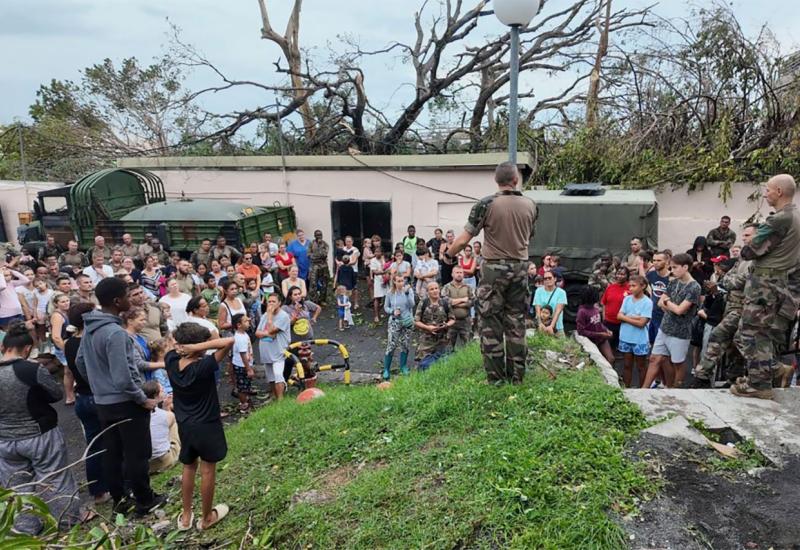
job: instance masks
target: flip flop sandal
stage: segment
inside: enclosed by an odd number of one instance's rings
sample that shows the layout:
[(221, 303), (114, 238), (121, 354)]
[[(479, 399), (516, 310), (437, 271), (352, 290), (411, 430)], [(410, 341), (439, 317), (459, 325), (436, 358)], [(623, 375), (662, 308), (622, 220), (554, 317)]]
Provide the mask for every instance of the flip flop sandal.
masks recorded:
[(83, 513), (79, 521), (80, 524), (85, 524), (91, 521), (99, 515), (97, 512), (91, 509), (86, 509)]
[(177, 530), (181, 532), (187, 531), (191, 529), (194, 523), (194, 515), (192, 511), (190, 514), (190, 520), (188, 525), (184, 525), (181, 520), (184, 512), (180, 512), (176, 519), (177, 526)]
[(225, 504), (218, 504), (211, 510), (216, 513), (217, 519), (210, 524), (204, 527), (202, 518), (196, 522), (196, 526), (197, 530), (202, 531), (209, 529), (221, 521), (225, 518), (229, 511), (229, 507)]

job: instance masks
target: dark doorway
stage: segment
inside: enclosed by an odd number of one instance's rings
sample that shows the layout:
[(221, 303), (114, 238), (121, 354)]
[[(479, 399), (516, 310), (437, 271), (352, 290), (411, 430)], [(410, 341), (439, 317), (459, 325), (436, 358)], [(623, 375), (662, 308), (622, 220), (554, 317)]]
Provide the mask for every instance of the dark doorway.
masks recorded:
[(391, 206), (390, 202), (344, 200), (346, 201), (331, 201), (332, 226), (334, 238), (343, 238), (350, 234), (354, 239), (359, 249), (364, 238), (370, 237), (374, 234), (380, 235), (384, 243), (384, 247), (391, 245)]

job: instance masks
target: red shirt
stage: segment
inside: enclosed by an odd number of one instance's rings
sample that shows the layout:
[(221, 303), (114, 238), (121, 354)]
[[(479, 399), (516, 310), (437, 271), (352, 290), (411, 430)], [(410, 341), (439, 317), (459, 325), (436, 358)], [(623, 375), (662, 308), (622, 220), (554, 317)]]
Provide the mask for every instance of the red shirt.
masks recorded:
[(601, 303), (605, 308), (605, 322), (615, 324), (620, 324), (617, 317), (625, 297), (629, 294), (629, 287), (627, 282), (622, 285), (615, 282), (607, 287), (601, 299)]
[(294, 262), (294, 255), (288, 251), (285, 255), (278, 253), (275, 257), (278, 268), (279, 273), (283, 278), (288, 277), (288, 269)]

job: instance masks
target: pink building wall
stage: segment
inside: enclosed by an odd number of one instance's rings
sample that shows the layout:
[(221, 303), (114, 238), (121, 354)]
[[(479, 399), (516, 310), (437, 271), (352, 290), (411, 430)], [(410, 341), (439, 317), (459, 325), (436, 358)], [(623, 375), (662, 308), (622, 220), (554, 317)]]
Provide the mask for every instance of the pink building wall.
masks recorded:
[[(281, 170), (154, 170), (164, 181), (168, 196), (177, 197), (184, 193), (189, 196), (237, 201), (257, 205), (292, 204), (295, 208), (299, 226), (310, 232), (318, 228), (324, 232), (327, 241), (332, 236), (331, 200), (369, 200), (390, 202), (392, 211), (392, 238), (395, 243), (405, 234), (407, 225), (413, 222), (420, 236), (430, 239), (436, 227), (460, 231), (475, 200), (494, 192), (493, 170), (488, 167), (456, 170), (291, 170), (286, 172), (286, 181)], [(717, 224), (723, 213), (732, 217), (734, 230), (740, 234), (740, 224), (759, 211), (762, 216), (768, 213), (766, 205), (748, 199), (759, 187), (750, 183), (736, 183), (732, 185), (733, 194), (725, 205), (719, 198), (720, 185), (713, 183), (690, 193), (682, 189), (672, 191), (667, 187), (656, 192), (659, 209), (659, 246), (677, 251), (688, 249), (697, 235), (704, 235)], [(15, 238), (18, 213), (27, 210), (24, 186), (21, 182), (0, 182), (0, 204), (8, 235)], [(34, 199), (37, 192), (60, 184), (36, 182), (29, 185), (30, 200)]]

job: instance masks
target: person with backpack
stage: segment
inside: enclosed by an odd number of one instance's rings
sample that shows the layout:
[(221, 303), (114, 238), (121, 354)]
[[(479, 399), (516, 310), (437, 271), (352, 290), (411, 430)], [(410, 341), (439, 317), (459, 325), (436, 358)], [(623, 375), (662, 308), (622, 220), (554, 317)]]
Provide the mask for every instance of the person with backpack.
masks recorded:
[[(46, 503), (52, 515), (65, 527), (89, 517), (80, 518), (78, 487), (67, 465), (67, 445), (62, 431), (58, 425), (58, 415), (51, 405), (61, 400), (64, 394), (63, 386), (41, 365), (28, 359), (35, 342), (22, 321), (10, 324), (3, 340), (0, 361), (0, 486), (7, 488), (20, 486), (19, 493), (38, 493)], [(44, 527), (37, 517), (22, 513), (15, 519), (14, 528), (21, 533), (36, 535)]]
[(428, 369), (430, 365), (446, 353), (449, 348), (449, 342), (447, 338), (447, 333), (450, 327), (454, 325), (456, 321), (454, 314), (446, 300), (441, 299), (438, 282), (430, 281), (427, 288), (428, 296), (422, 300), (416, 308), (415, 319), (415, 327), (420, 330), (417, 354), (419, 361), (419, 369), (423, 371)]
[(412, 331), (415, 325), (414, 312), (415, 299), (413, 291), (410, 286), (406, 285), (405, 279), (402, 274), (394, 274), (392, 281), (392, 285), (384, 300), (384, 310), (389, 315), (388, 328), (388, 342), (384, 358), (382, 378), (389, 381), (394, 352), (399, 346), (400, 350), (400, 373), (404, 375), (409, 373), (407, 362)]

